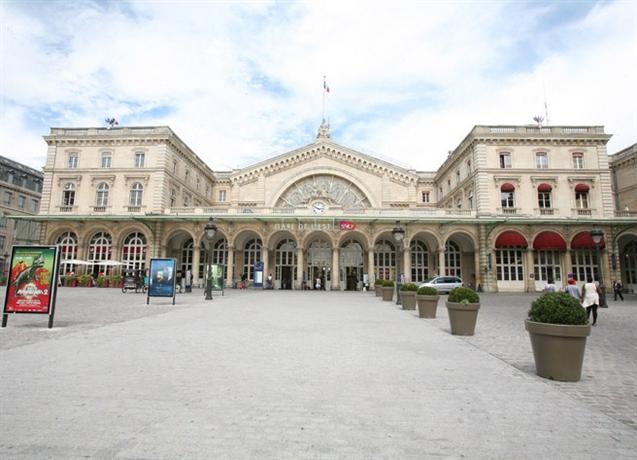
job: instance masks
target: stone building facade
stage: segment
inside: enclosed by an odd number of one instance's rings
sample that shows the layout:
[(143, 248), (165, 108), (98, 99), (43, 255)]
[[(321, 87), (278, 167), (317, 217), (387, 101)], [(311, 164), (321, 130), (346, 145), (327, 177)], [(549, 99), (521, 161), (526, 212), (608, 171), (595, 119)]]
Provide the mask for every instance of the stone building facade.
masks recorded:
[[(44, 223), (41, 242), (61, 245), (64, 260), (81, 259), (95, 264), (103, 260), (118, 260), (133, 268), (146, 268), (150, 257), (175, 257), (182, 272), (191, 271), (196, 282), (201, 279), (208, 249), (203, 228), (211, 216), (219, 228), (211, 247), (213, 263), (224, 264), (226, 283), (230, 287), (243, 276), (252, 281), (256, 262), (263, 262), (265, 274), (272, 273), (276, 288), (302, 289), (318, 277), (327, 289), (360, 289), (364, 279), (395, 278), (400, 271), (406, 280), (421, 281), (435, 275), (461, 276), (466, 284), (488, 291), (531, 291), (543, 288), (549, 277), (562, 285), (570, 273), (580, 282), (587, 278), (624, 279), (626, 285), (637, 290), (637, 251), (632, 258), (618, 257), (637, 246), (637, 215), (616, 212), (606, 145), (610, 137), (602, 127), (475, 126), (436, 172), (407, 169), (337, 144), (331, 138), (328, 124), (322, 124), (313, 143), (251, 166), (230, 171), (213, 171), (169, 127), (75, 128), (53, 128), (45, 139), (48, 146), (41, 211), (36, 220)], [(407, 232), (403, 243), (394, 242), (391, 232), (397, 220)], [(604, 231), (604, 240), (597, 248), (589, 235), (593, 227)], [(67, 263), (62, 270), (76, 269)]]
[(41, 172), (5, 157), (0, 156), (0, 214), (0, 275), (5, 276), (5, 265), (8, 261), (12, 245), (38, 244), (40, 236), (40, 225), (37, 221), (16, 219), (17, 216), (30, 216), (35, 215), (39, 212), (43, 180), (43, 176)]
[(633, 214), (637, 214), (637, 143), (618, 152), (610, 157), (610, 166), (612, 175), (614, 196), (617, 210), (626, 212), (627, 215)]

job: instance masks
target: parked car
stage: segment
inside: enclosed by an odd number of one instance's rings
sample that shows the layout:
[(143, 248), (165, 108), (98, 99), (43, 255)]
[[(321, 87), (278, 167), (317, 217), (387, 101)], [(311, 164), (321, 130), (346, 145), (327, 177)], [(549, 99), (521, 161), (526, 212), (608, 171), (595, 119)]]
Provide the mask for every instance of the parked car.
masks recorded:
[(437, 276), (418, 284), (419, 288), (420, 287), (426, 286), (435, 288), (438, 292), (449, 292), (455, 288), (463, 286), (463, 282), (460, 277), (452, 276)]

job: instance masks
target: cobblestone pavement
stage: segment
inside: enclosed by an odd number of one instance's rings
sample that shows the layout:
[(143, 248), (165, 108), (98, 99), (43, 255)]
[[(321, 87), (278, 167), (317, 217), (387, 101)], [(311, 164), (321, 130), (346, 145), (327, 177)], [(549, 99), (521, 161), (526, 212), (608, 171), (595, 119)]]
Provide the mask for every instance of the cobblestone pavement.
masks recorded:
[[(626, 302), (609, 301), (609, 308), (598, 309), (599, 319), (587, 341), (582, 378), (579, 382), (558, 382), (537, 378), (580, 401), (637, 430), (637, 332), (637, 296), (626, 296)], [(475, 336), (462, 338), (467, 342), (531, 375), (536, 372), (529, 337), (523, 325), (531, 302), (539, 295), (535, 294), (482, 294), (480, 311)], [(439, 302), (437, 318), (431, 321), (443, 330), (450, 330), (445, 304), (446, 296), (442, 296)]]
[[(124, 459), (225, 458), (472, 458), (481, 459), (537, 458), (608, 459), (637, 458), (636, 431), (583, 400), (564, 393), (563, 388), (533, 375), (525, 366), (514, 367), (469, 340), (449, 335), (441, 318), (433, 321), (421, 319), (367, 293), (229, 291), (225, 297), (204, 303), (199, 293), (179, 297), (177, 307), (144, 306), (142, 298), (106, 290), (63, 292), (58, 312), (67, 309), (66, 323), (57, 324), (64, 331), (52, 336), (43, 317), (11, 317), (8, 328), (0, 331), (2, 377), (0, 458), (19, 459), (119, 458)], [(507, 306), (483, 306), (475, 341), (498, 325), (488, 326), (491, 312)], [(71, 313), (78, 302), (104, 311), (89, 310), (80, 322)], [(595, 375), (586, 359), (586, 378)], [(611, 309), (602, 316), (610, 322)]]

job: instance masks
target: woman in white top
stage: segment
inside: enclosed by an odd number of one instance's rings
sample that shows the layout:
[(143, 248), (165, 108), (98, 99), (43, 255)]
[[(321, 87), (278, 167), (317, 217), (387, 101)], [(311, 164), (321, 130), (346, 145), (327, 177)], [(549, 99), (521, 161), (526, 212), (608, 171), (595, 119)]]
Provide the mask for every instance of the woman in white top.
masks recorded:
[(584, 285), (582, 289), (582, 295), (581, 299), (582, 305), (586, 309), (587, 313), (587, 319), (588, 321), (592, 310), (593, 316), (593, 321), (592, 325), (595, 326), (597, 319), (597, 310), (599, 303), (599, 297), (596, 286), (593, 282), (592, 278), (589, 277)]

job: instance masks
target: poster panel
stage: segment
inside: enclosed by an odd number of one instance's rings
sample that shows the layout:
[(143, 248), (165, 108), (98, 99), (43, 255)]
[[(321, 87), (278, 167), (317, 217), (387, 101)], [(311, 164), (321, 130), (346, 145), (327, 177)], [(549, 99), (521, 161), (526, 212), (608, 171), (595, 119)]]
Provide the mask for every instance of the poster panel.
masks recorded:
[(219, 264), (212, 264), (209, 276), (211, 276), (212, 284), (212, 290), (224, 290), (223, 270), (224, 266)]
[(148, 297), (173, 297), (175, 292), (176, 259), (158, 259), (152, 258), (150, 261)]
[(14, 246), (10, 263), (7, 288), (4, 306), (4, 313), (28, 313), (47, 314), (52, 313), (53, 304), (55, 299), (58, 256), (58, 248), (46, 246)]

